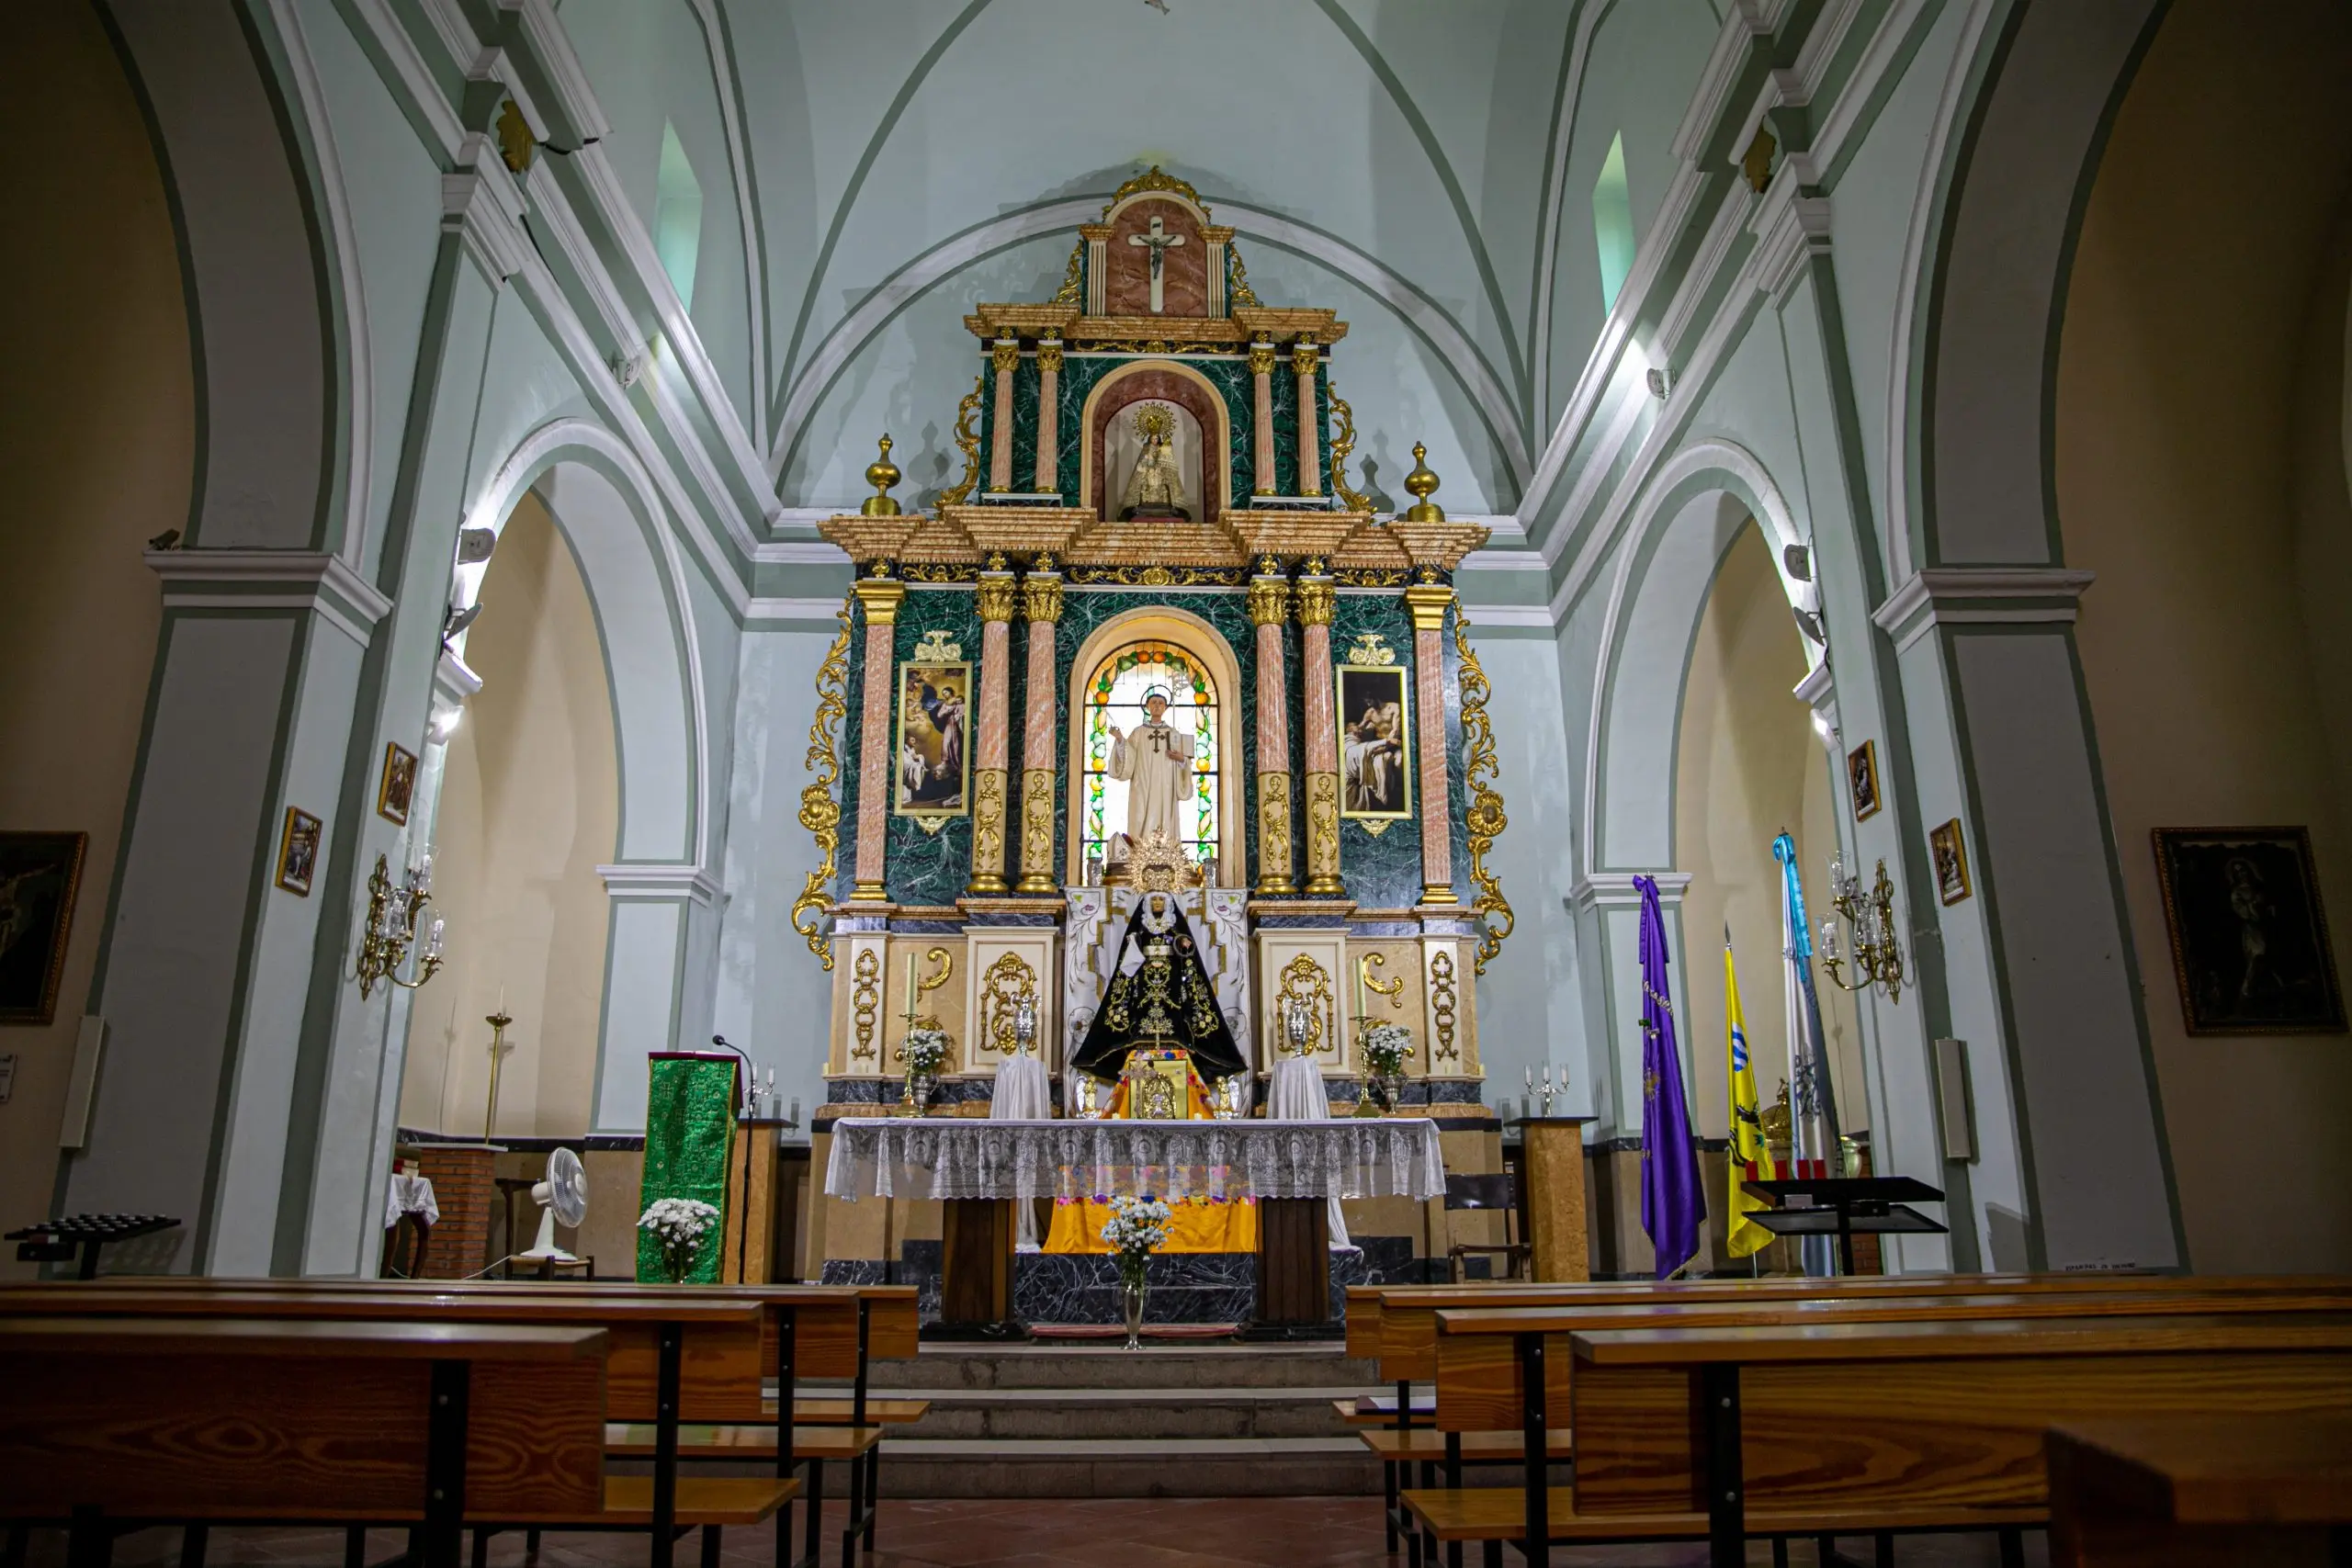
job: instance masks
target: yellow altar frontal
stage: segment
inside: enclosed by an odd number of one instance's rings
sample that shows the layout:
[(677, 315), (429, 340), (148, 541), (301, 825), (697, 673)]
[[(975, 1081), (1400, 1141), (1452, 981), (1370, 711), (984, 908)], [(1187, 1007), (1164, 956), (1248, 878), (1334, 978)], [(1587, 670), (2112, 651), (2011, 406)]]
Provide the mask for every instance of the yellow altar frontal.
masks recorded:
[[(1161, 1253), (1255, 1252), (1259, 1246), (1259, 1217), (1255, 1201), (1244, 1199), (1220, 1202), (1196, 1197), (1172, 1201), (1168, 1241), (1156, 1250)], [(1043, 1248), (1046, 1253), (1107, 1253), (1111, 1250), (1102, 1240), (1102, 1224), (1113, 1215), (1108, 1199), (1056, 1200), (1050, 1229)]]

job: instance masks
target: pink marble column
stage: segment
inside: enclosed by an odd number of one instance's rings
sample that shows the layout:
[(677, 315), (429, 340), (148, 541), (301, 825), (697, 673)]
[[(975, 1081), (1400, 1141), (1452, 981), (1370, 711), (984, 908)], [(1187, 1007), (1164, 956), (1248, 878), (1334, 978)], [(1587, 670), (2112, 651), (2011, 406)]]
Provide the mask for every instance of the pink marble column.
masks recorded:
[(1008, 779), (1009, 625), (1016, 598), (1013, 574), (1001, 569), (1001, 557), (979, 578), (977, 594), (983, 627), (978, 713), (972, 796), (973, 829), (969, 892), (979, 896), (1006, 893), (1004, 832)]
[(883, 577), (858, 581), (854, 590), (865, 611), (865, 633), (860, 739), (860, 798), (856, 829), (853, 901), (885, 901), (885, 837), (889, 808), (889, 781), (896, 777), (890, 735), (894, 670), (895, 615), (906, 591), (902, 583)]
[(1303, 627), (1301, 679), (1304, 695), (1307, 895), (1336, 896), (1345, 891), (1340, 875), (1339, 761), (1329, 628), (1335, 605), (1335, 585), (1319, 560), (1309, 560), (1295, 590), (1298, 618)]
[[(1292, 876), (1292, 797), (1283, 627), (1288, 617), (1290, 591), (1274, 559), (1264, 558), (1250, 588), (1249, 606), (1256, 629), (1258, 753), (1257, 757), (1259, 879), (1255, 890), (1261, 897), (1288, 896), (1295, 891)], [(1262, 392), (1266, 376), (1258, 377)]]
[(1053, 863), (1057, 768), (1055, 747), (1057, 686), (1055, 636), (1062, 601), (1060, 574), (1050, 570), (1050, 558), (1042, 558), (1023, 582), (1023, 607), (1027, 621), (1026, 710), (1023, 753), (1021, 873), (1017, 892), (1050, 895), (1057, 889)]
[(1063, 347), (1058, 336), (1048, 335), (1040, 340), (1037, 350), (1040, 383), (1033, 487), (1037, 493), (1057, 493), (1059, 490), (1057, 468), (1057, 419), (1058, 377), (1063, 364)]
[(1012, 379), (1021, 359), (1017, 339), (999, 338), (992, 346), (992, 361), (995, 374), (991, 457), (988, 490), (1003, 492), (1012, 489), (1013, 423), (1013, 400)]
[(1405, 597), (1414, 623), (1416, 736), (1425, 905), (1448, 905), (1458, 902), (1451, 886), (1451, 817), (1448, 805), (1444, 716), (1443, 623), (1453, 594), (1449, 587), (1427, 582), (1408, 588)]
[(1292, 368), (1296, 380), (1298, 407), (1296, 494), (1311, 497), (1321, 494), (1320, 477), (1321, 459), (1317, 412), (1316, 382), (1319, 354), (1311, 336), (1302, 334), (1293, 351)]
[(1272, 342), (1261, 340), (1252, 344), (1247, 360), (1253, 380), (1254, 433), (1252, 493), (1258, 495), (1274, 495), (1275, 450), (1272, 404), (1271, 379), (1276, 355)]

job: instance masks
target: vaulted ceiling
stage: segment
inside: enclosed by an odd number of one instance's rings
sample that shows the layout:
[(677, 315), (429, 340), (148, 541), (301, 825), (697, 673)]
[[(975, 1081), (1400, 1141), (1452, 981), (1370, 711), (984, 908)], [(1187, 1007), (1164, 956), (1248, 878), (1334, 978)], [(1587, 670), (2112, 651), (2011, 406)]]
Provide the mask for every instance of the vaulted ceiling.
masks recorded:
[(876, 434), (891, 430), (918, 498), (960, 470), (947, 432), (978, 360), (960, 317), (978, 299), (1045, 299), (1059, 282), (1075, 233), (1123, 179), (1152, 162), (1191, 181), (1228, 224), (1262, 299), (1337, 307), (1354, 329), (1335, 360), (1336, 383), (1355, 407), (1365, 489), (1394, 499), (1414, 440), (1425, 440), (1457, 511), (1502, 512), (1513, 505), (1606, 314), (1594, 193), (1619, 137), (1634, 235), (1655, 209), (1670, 175), (1669, 143), (1721, 22), (1707, 0), (563, 0), (560, 16), (613, 123), (606, 150), (656, 232), (665, 125), (691, 164), (702, 199), (692, 315), (791, 506), (853, 500)]

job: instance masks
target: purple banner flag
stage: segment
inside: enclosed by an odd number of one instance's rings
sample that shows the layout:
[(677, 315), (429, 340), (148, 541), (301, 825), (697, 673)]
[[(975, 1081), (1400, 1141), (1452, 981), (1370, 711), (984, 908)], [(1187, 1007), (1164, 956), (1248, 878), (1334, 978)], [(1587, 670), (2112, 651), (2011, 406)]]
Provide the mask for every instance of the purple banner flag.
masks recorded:
[(1664, 1280), (1697, 1256), (1705, 1212), (1700, 1172), (1686, 1101), (1668, 976), (1668, 959), (1657, 885), (1653, 877), (1635, 876), (1633, 884), (1641, 894), (1640, 957), (1643, 974), (1644, 1099), (1642, 1171), (1642, 1220), (1656, 1252), (1656, 1277)]

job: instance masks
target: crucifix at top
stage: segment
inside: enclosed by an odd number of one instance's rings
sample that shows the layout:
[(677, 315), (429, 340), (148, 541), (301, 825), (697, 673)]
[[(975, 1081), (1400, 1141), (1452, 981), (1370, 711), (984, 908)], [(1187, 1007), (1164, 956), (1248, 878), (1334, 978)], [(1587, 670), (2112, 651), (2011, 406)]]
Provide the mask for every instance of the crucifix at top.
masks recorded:
[(1165, 231), (1162, 220), (1155, 215), (1150, 220), (1148, 233), (1129, 234), (1126, 242), (1130, 246), (1148, 247), (1149, 251), (1149, 311), (1156, 314), (1164, 312), (1164, 254), (1170, 247), (1184, 245), (1186, 237), (1181, 233), (1170, 234)]

